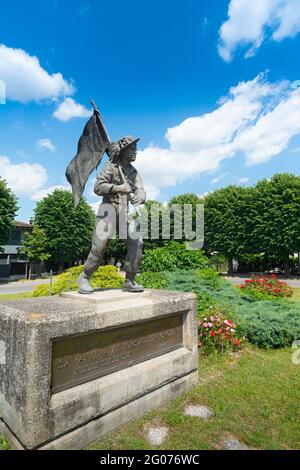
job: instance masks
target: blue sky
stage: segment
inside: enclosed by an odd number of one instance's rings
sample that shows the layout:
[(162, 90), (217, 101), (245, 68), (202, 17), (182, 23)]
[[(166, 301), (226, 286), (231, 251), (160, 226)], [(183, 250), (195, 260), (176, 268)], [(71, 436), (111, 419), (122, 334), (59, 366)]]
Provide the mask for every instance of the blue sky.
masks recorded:
[[(299, 59), (300, 37), (300, 2), (296, 0), (142, 0), (110, 0), (31, 0), (30, 4), (21, 0), (14, 0), (14, 8), (8, 2), (0, 1), (0, 81), (6, 85), (6, 104), (0, 104), (0, 174), (18, 195), (20, 207), (18, 219), (27, 221), (32, 215), (36, 202), (55, 187), (68, 187), (64, 174), (67, 165), (76, 152), (77, 143), (89, 113), (89, 99), (94, 98), (100, 108), (112, 140), (129, 134), (141, 137), (137, 166), (142, 174), (149, 197), (166, 201), (174, 195), (186, 192), (205, 193), (229, 184), (253, 184), (260, 178), (287, 171), (299, 174), (300, 136), (300, 69)], [(86, 199), (94, 206), (101, 201), (92, 193), (93, 174), (85, 192)]]

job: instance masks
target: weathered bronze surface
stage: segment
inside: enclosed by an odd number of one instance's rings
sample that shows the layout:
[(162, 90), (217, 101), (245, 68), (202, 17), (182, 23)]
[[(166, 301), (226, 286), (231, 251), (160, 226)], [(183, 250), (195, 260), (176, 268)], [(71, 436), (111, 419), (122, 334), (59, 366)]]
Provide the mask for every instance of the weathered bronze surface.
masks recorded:
[[(140, 266), (142, 255), (143, 242), (138, 219), (140, 214), (139, 207), (145, 203), (146, 195), (140, 174), (132, 164), (136, 159), (137, 153), (137, 144), (140, 139), (127, 135), (115, 142), (111, 142), (108, 135), (99, 111), (93, 101), (94, 113), (86, 125), (79, 141), (77, 154), (68, 166), (66, 174), (68, 180), (72, 187), (74, 203), (75, 208), (79, 203), (87, 181), (93, 170), (96, 170), (102, 159), (104, 152), (108, 154), (109, 159), (97, 176), (94, 191), (96, 195), (104, 197), (98, 209), (92, 240), (92, 246), (84, 266), (84, 270), (78, 278), (78, 292), (82, 294), (91, 294), (94, 290), (91, 284), (91, 276), (103, 262), (106, 250), (112, 238), (118, 231), (119, 238), (123, 240), (127, 246), (127, 254), (123, 268), (126, 274), (123, 290), (130, 292), (141, 292), (145, 289), (135, 281), (136, 274), (140, 271)], [(129, 202), (135, 207), (136, 217), (129, 217), (128, 206)]]
[(58, 392), (128, 367), (166, 353), (183, 346), (183, 313), (176, 315), (125, 327), (58, 339), (52, 342), (52, 393)]

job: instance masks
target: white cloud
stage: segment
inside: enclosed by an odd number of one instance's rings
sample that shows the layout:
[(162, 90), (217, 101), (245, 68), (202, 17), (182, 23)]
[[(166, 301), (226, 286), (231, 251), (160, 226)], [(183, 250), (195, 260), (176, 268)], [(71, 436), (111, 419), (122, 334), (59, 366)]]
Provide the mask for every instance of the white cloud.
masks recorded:
[(289, 153), (293, 154), (296, 153), (300, 153), (300, 146), (296, 146), (298, 147), (293, 147), (295, 148), (291, 149)]
[(90, 11), (91, 7), (89, 3), (82, 5), (79, 9), (77, 13), (78, 13), (79, 16), (84, 16)]
[(272, 38), (277, 41), (281, 41), (283, 39), (287, 37), (292, 38), (296, 36), (300, 31), (300, 5), (299, 0), (282, 0), (278, 2), (279, 6), (277, 16), (278, 16), (279, 24), (273, 33)]
[(70, 186), (62, 185), (56, 185), (49, 187), (40, 189), (32, 194), (31, 197), (32, 200), (37, 202), (41, 200), (53, 192), (53, 191), (57, 189), (71, 191)]
[(211, 180), (211, 184), (215, 184), (219, 182), (221, 178), (219, 177), (217, 177)]
[(0, 80), (0, 104), (6, 104), (6, 86), (4, 81), (2, 80)]
[(247, 181), (248, 183), (250, 179), (247, 177), (242, 177), (238, 179), (238, 183), (243, 184), (247, 183)]
[(246, 153), (247, 163), (249, 165), (268, 161), (286, 149), (292, 137), (300, 133), (300, 90), (290, 90), (287, 95), (268, 112), (262, 114), (258, 119), (254, 125), (250, 126), (242, 132), (237, 137), (235, 141), (236, 148), (241, 150)]
[(275, 41), (280, 41), (287, 37), (291, 38), (297, 35), (300, 30), (300, 4), (299, 0), (231, 0), (228, 9), (228, 19), (222, 25), (219, 32), (219, 43), (218, 50), (220, 55), (225, 62), (230, 62), (238, 46), (242, 46), (246, 48), (245, 58), (252, 57), (271, 31), (271, 39)]
[(47, 181), (48, 177), (46, 168), (36, 163), (32, 164), (27, 163), (13, 164), (7, 156), (0, 156), (0, 172), (1, 178), (5, 179), (8, 185), (17, 196), (28, 196), (34, 201), (39, 201), (51, 193), (56, 189), (59, 189), (71, 191), (70, 185), (56, 185), (48, 187), (44, 187)]
[(155, 200), (158, 198), (160, 191), (161, 190), (157, 187), (152, 185), (146, 184), (145, 183), (144, 187), (146, 194), (147, 200)]
[(27, 159), (29, 158), (28, 154), (21, 149), (17, 149), (16, 152), (16, 156), (20, 158)]
[(96, 214), (97, 214), (99, 206), (101, 201), (95, 203), (91, 203), (89, 204), (91, 208), (92, 208), (95, 213)]
[(207, 17), (203, 17), (201, 21), (201, 24), (202, 32), (205, 33), (208, 27), (209, 23), (209, 22)]
[(174, 186), (189, 178), (197, 177), (199, 174), (218, 170), (222, 161), (233, 157), (239, 152), (245, 155), (247, 165), (266, 162), (286, 149), (292, 137), (300, 133), (300, 88), (287, 81), (272, 83), (267, 81), (265, 74), (260, 74), (253, 80), (240, 83), (236, 86), (231, 88), (228, 95), (220, 99), (215, 110), (200, 116), (188, 118), (178, 125), (167, 130), (166, 137), (168, 144), (167, 148), (150, 146), (139, 152), (136, 164), (142, 175), (145, 185), (155, 189), (156, 198), (160, 188)]
[(91, 116), (91, 111), (86, 108), (82, 105), (78, 103), (72, 98), (65, 98), (63, 102), (59, 104), (58, 108), (55, 111), (53, 115), (58, 120), (66, 122), (73, 118), (86, 118)]
[(86, 188), (88, 196), (94, 198), (99, 198), (94, 191), (94, 187), (96, 182), (96, 177), (91, 177), (93, 178), (89, 180), (87, 190)]
[(212, 179), (211, 182), (211, 184), (215, 184), (222, 180), (223, 179), (229, 174), (227, 173), (225, 173), (221, 175)]
[(207, 191), (209, 192), (205, 192), (201, 194), (197, 194), (198, 198), (203, 199), (208, 196), (208, 195), (212, 193), (212, 191)]
[(45, 183), (47, 179), (47, 170), (42, 166), (38, 164), (20, 163), (22, 164), (13, 164), (8, 157), (4, 156), (0, 156), (0, 173), (1, 177), (7, 181), (9, 187), (18, 195), (31, 195), (40, 189)]
[(6, 88), (6, 98), (9, 100), (18, 101), (22, 103), (33, 101), (40, 101), (48, 99), (57, 99), (58, 97), (72, 95), (75, 91), (74, 87), (70, 82), (66, 81), (61, 73), (56, 73), (50, 74), (41, 66), (38, 58), (30, 55), (25, 51), (21, 49), (10, 48), (0, 43), (0, 78), (5, 82)]
[(52, 142), (49, 138), (44, 138), (37, 141), (36, 144), (39, 149), (46, 149), (53, 153), (55, 152), (56, 148)]

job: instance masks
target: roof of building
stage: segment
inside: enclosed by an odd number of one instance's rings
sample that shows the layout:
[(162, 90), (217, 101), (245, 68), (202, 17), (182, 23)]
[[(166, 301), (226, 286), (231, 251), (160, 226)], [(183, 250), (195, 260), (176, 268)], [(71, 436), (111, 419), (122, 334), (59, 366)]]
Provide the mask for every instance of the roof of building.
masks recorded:
[(32, 224), (20, 221), (16, 221), (15, 224), (16, 227), (23, 228), (31, 228), (33, 227)]

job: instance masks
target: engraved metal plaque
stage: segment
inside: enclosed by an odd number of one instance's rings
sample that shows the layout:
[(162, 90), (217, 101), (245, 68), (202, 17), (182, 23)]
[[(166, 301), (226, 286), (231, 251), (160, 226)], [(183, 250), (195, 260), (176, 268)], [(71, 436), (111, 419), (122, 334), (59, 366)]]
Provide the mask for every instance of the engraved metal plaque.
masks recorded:
[(133, 325), (54, 340), (52, 346), (52, 393), (58, 392), (131, 366), (177, 349), (183, 346), (183, 313), (177, 315), (149, 321)]

